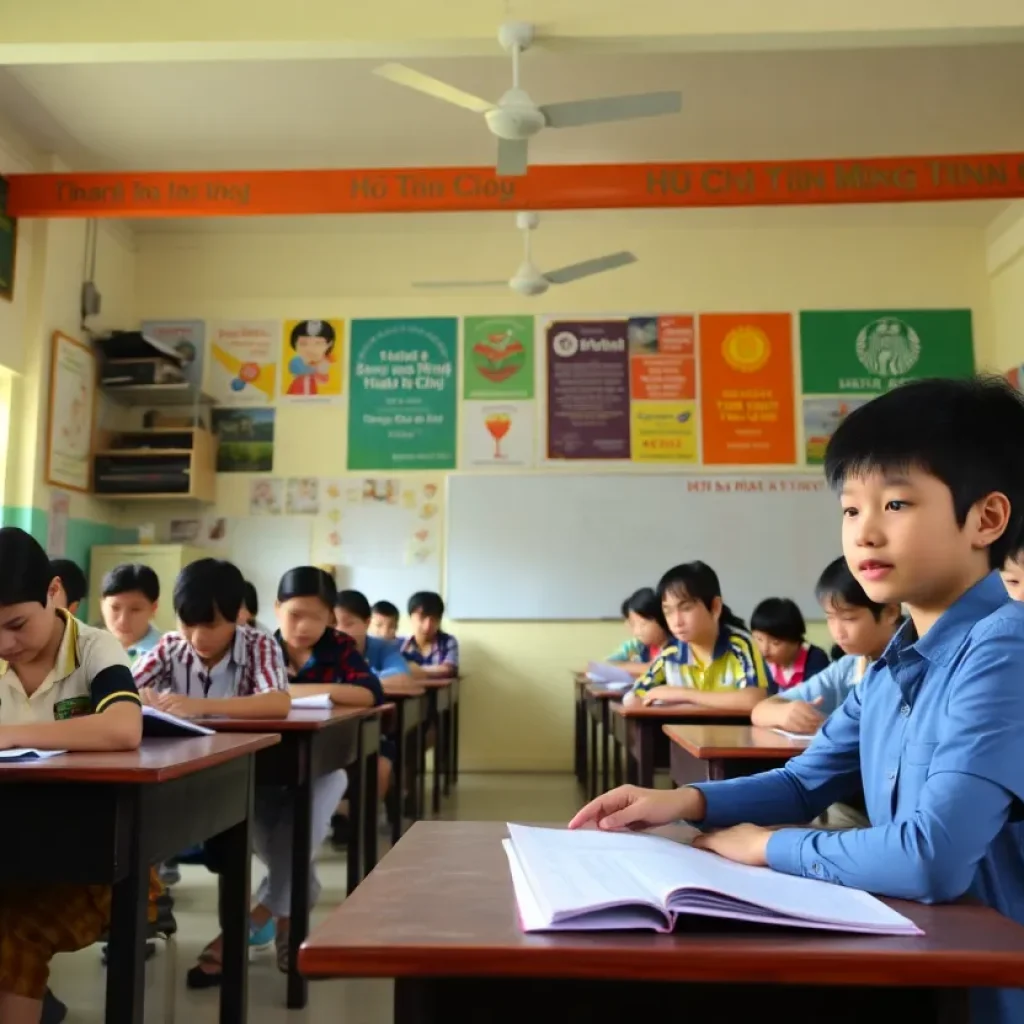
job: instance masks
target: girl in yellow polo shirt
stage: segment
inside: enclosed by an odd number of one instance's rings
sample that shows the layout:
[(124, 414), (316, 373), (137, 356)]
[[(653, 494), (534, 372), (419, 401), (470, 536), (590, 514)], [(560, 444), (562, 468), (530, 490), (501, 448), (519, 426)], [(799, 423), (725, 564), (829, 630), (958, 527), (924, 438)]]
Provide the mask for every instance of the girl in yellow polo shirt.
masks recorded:
[(623, 703), (655, 703), (689, 704), (722, 709), (750, 710), (769, 694), (769, 678), (764, 661), (741, 619), (734, 615), (723, 602), (719, 580), (713, 569), (703, 562), (696, 561), (672, 567), (659, 581), (657, 591), (667, 625), (672, 635), (667, 645), (627, 695)]

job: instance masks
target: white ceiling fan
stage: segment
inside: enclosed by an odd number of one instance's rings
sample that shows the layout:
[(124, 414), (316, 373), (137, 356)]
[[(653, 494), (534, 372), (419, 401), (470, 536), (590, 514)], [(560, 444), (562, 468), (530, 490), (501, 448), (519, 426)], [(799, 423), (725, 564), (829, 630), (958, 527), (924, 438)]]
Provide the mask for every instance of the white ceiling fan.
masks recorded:
[(513, 86), (494, 104), (401, 64), (389, 63), (374, 69), (376, 75), (444, 101), (483, 115), (490, 130), (498, 139), (497, 174), (504, 176), (518, 176), (526, 173), (528, 162), (528, 139), (545, 128), (564, 128), (679, 113), (683, 99), (680, 92), (669, 91), (607, 97), (538, 106), (520, 86), (519, 65), (521, 55), (534, 41), (534, 25), (521, 22), (506, 22), (499, 31), (499, 43), (513, 57)]
[(434, 281), (414, 282), (414, 287), (458, 289), (507, 286), (524, 297), (544, 294), (551, 285), (564, 284), (621, 267), (636, 262), (638, 258), (631, 252), (621, 251), (566, 266), (543, 274), (532, 262), (531, 255), (530, 233), (539, 225), (539, 215), (533, 212), (521, 212), (516, 214), (516, 225), (524, 234), (524, 260), (511, 279), (504, 280), (448, 281)]

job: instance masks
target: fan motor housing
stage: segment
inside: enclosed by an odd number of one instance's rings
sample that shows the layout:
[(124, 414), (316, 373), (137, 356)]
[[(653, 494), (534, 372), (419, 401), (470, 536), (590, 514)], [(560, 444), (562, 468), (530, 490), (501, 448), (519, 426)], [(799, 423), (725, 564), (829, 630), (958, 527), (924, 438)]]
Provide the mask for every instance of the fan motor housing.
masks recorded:
[(507, 91), (496, 107), (486, 112), (484, 116), (491, 132), (498, 137), (509, 140), (519, 140), (533, 136), (542, 130), (546, 123), (544, 115), (520, 89)]

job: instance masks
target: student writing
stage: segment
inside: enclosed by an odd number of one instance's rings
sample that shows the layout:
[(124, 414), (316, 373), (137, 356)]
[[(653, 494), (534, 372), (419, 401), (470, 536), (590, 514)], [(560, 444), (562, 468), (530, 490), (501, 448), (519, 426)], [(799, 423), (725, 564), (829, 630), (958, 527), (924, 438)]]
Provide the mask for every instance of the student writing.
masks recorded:
[(768, 666), (776, 687), (781, 690), (800, 684), (828, 666), (829, 656), (819, 647), (805, 643), (806, 627), (803, 616), (795, 602), (787, 598), (767, 598), (757, 605), (751, 619), (751, 633)]
[[(593, 821), (603, 828), (634, 827), (688, 818), (708, 831), (696, 842), (728, 859), (922, 902), (946, 902), (966, 896), (1024, 923), (1024, 827), (1014, 810), (1024, 798), (1024, 764), (1019, 751), (1024, 728), (1024, 605), (1009, 600), (998, 574), (1024, 523), (1024, 398), (999, 379), (911, 381), (851, 412), (834, 433), (825, 455), (826, 478), (840, 494), (843, 554), (868, 596), (879, 604), (905, 603), (910, 617), (805, 752), (773, 772), (660, 793), (625, 786), (592, 802), (570, 823), (573, 828)], [(764, 826), (812, 819), (830, 803), (847, 797), (862, 781), (871, 828), (829, 831)], [(1020, 1024), (1024, 1019), (1024, 989), (973, 991), (971, 1019), (988, 1024)]]
[(698, 561), (672, 567), (660, 580), (656, 590), (672, 639), (624, 699), (624, 704), (661, 702), (750, 710), (767, 695), (769, 682), (765, 664), (751, 637), (743, 630), (743, 623), (723, 603), (718, 577), (710, 566)]
[(631, 675), (638, 677), (644, 674), (672, 638), (664, 617), (660, 600), (652, 588), (646, 587), (636, 591), (622, 603), (622, 615), (632, 636), (605, 660), (614, 663)]
[[(142, 730), (140, 702), (123, 649), (109, 633), (83, 625), (56, 604), (61, 586), (42, 547), (26, 532), (11, 527), (0, 529), (0, 730), (0, 748), (28, 747), (88, 751), (134, 750), (140, 745)], [(76, 951), (97, 942), (110, 925), (111, 887), (50, 882), (33, 884), (0, 884), (0, 1019), (6, 1024), (35, 1024), (39, 1021), (52, 958), (56, 953)], [(152, 895), (159, 895), (160, 887), (151, 873)]]

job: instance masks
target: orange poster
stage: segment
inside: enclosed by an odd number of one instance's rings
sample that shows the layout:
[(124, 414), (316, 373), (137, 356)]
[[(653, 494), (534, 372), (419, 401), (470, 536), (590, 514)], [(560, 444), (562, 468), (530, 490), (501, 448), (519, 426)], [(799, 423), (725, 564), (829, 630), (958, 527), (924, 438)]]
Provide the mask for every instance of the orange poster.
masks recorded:
[(795, 409), (792, 346), (792, 316), (786, 313), (732, 314), (703, 314), (699, 321), (699, 336), (703, 462), (708, 465), (791, 464), (796, 462)]
[(631, 396), (632, 400), (677, 401), (694, 399), (696, 382), (694, 344), (694, 317), (686, 316), (630, 317), (628, 327), (630, 358)]

